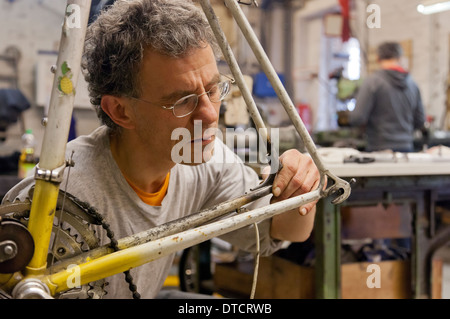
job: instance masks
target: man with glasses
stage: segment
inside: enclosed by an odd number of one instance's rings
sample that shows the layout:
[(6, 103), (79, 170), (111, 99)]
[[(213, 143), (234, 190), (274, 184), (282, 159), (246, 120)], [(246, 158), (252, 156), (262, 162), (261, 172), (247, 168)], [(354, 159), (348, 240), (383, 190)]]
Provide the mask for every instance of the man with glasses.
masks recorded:
[[(103, 125), (88, 136), (81, 136), (67, 145), (68, 158), (73, 153), (74, 165), (68, 178), (67, 191), (96, 208), (105, 218), (118, 239), (188, 215), (241, 195), (259, 184), (259, 177), (216, 137), (221, 102), (229, 91), (232, 80), (220, 74), (217, 65), (217, 51), (213, 35), (202, 11), (188, 0), (132, 0), (116, 2), (100, 15), (89, 27), (86, 39), (83, 64), (92, 102)], [(315, 203), (310, 204), (259, 223), (261, 255), (269, 255), (279, 249), (284, 241), (304, 241), (309, 237), (314, 223)], [(281, 155), (280, 160), (283, 166), (273, 183), (273, 195), (262, 199), (260, 206), (314, 190), (319, 184), (319, 174), (310, 157), (293, 150)], [(130, 270), (142, 298), (155, 298), (171, 268), (174, 256), (168, 256)], [(254, 226), (244, 228), (223, 236), (230, 243), (246, 251), (256, 251)], [(132, 294), (121, 273), (110, 278), (106, 298), (131, 298)], [(7, 194), (7, 199), (25, 196), (34, 179), (28, 178)], [(179, 150), (185, 161), (179, 164), (174, 162), (172, 149), (179, 143), (188, 144)], [(190, 134), (189, 140), (174, 138), (173, 132), (181, 129)], [(219, 153), (235, 160), (231, 163), (217, 158)], [(98, 229), (104, 244), (109, 242), (102, 229)], [(65, 180), (61, 185), (65, 190)], [(196, 129), (200, 122), (201, 130)]]

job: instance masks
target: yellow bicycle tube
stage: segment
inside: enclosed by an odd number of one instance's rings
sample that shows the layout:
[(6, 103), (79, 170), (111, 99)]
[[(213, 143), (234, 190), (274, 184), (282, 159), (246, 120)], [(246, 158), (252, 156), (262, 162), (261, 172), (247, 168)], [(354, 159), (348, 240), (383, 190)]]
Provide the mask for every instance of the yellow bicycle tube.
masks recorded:
[(30, 211), (30, 216), (28, 228), (35, 242), (35, 249), (34, 254), (27, 268), (27, 273), (36, 275), (44, 272), (46, 267), (47, 258), (55, 211), (59, 190), (59, 185), (41, 180), (37, 180), (33, 197), (33, 204)]

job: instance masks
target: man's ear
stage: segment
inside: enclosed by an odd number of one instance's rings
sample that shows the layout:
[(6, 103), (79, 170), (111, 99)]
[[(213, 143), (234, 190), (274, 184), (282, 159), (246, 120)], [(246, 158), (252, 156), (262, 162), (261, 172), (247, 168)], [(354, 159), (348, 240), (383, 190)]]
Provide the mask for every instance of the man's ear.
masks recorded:
[(101, 107), (106, 114), (118, 125), (124, 128), (130, 129), (134, 128), (134, 123), (130, 108), (130, 104), (123, 98), (110, 95), (103, 95), (101, 102)]

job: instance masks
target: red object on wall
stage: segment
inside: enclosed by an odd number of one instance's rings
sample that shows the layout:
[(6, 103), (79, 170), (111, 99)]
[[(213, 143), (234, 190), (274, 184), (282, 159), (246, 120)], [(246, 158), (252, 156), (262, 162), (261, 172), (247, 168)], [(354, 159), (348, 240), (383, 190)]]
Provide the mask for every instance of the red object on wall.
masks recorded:
[(346, 43), (349, 39), (351, 34), (349, 21), (350, 19), (350, 0), (339, 0), (339, 1), (341, 8), (341, 12), (343, 20), (342, 31), (342, 41)]
[(309, 133), (311, 133), (312, 129), (312, 113), (309, 104), (304, 103), (300, 103), (296, 107), (301, 119)]

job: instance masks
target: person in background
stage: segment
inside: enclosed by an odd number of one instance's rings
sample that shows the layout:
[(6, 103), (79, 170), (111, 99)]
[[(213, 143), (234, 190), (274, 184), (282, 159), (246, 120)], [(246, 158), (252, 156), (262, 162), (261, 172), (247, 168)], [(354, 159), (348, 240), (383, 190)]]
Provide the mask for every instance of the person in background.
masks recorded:
[(377, 50), (378, 61), (380, 69), (367, 77), (363, 82), (356, 95), (356, 105), (354, 110), (339, 115), (339, 125), (359, 126), (363, 128), (367, 141), (366, 151), (377, 151), (389, 149), (398, 152), (414, 152), (414, 130), (422, 130), (425, 122), (425, 114), (419, 89), (411, 76), (401, 65), (402, 49), (399, 43), (393, 42), (385, 42), (380, 45)]
[[(366, 151), (374, 151), (391, 150), (395, 152), (414, 152), (414, 131), (419, 130), (424, 131), (425, 113), (421, 98), (420, 90), (411, 76), (401, 65), (401, 59), (403, 52), (401, 45), (396, 42), (383, 42), (377, 49), (377, 57), (380, 68), (364, 80), (356, 95), (356, 105), (353, 111), (344, 113), (344, 117), (340, 115), (339, 124), (362, 127), (365, 132), (367, 142)], [(381, 250), (394, 249), (400, 252), (411, 252), (411, 238), (400, 238), (398, 239), (382, 239), (374, 240), (374, 246)]]

